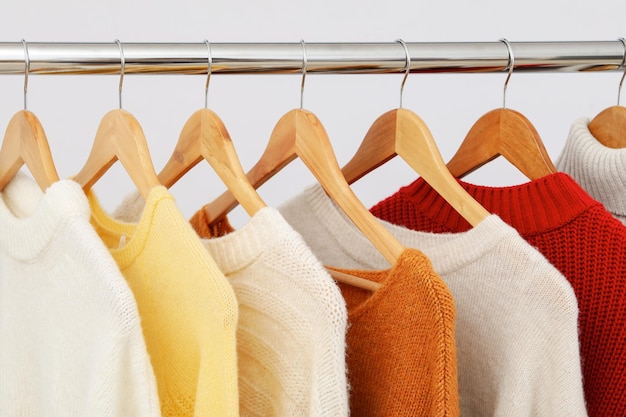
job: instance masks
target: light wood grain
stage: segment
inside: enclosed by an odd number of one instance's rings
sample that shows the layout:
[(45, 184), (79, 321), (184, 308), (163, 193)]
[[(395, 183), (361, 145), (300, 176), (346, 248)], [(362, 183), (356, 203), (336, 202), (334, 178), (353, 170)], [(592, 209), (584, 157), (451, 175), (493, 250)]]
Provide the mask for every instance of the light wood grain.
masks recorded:
[(6, 186), (24, 164), (29, 169), (38, 185), (43, 191), (59, 179), (52, 157), (48, 141), (43, 128), (39, 120), (31, 111), (21, 110), (12, 117), (7, 126), (0, 151), (0, 192)]
[(151, 189), (160, 184), (152, 162), (145, 136), (140, 124), (133, 115), (124, 110), (118, 109), (108, 112), (102, 119), (98, 128), (88, 160), (74, 179), (87, 191), (118, 159), (144, 199), (147, 199)]
[[(390, 263), (394, 264), (405, 248), (367, 209), (350, 188), (342, 174), (327, 134), (319, 119), (311, 112), (296, 108), (285, 114), (275, 126), (265, 150), (259, 160), (248, 173), (247, 177), (252, 185), (256, 189), (267, 181), (289, 163), (299, 157), (328, 194)], [(209, 219), (222, 219), (228, 211), (236, 205), (236, 199), (228, 190), (216, 200), (204, 207)], [(347, 281), (335, 273), (336, 280), (363, 288), (371, 289), (380, 286), (369, 284), (362, 286), (358, 280)]]
[(530, 121), (523, 115), (515, 110), (501, 108), (491, 111), (482, 116), (472, 127), (466, 136), (457, 152), (447, 164), (449, 170), (456, 178), (461, 178), (501, 155), (530, 179), (537, 179), (557, 171), (549, 156), (539, 135)]
[(230, 191), (237, 202), (252, 216), (266, 205), (249, 181), (242, 167), (229, 134), (224, 124), (217, 114), (207, 109), (202, 109), (195, 112), (184, 125), (173, 153), (158, 177), (161, 183), (168, 188), (170, 187), (192, 168), (203, 159), (207, 161)]
[(396, 109), (388, 112), (379, 117), (371, 126), (356, 153), (342, 169), (347, 182), (351, 184), (397, 155), (398, 155), (422, 177), (429, 184), (464, 218), (474, 227), (488, 216), (489, 212), (464, 190), (446, 167), (432, 134), (423, 120), (413, 112), (407, 109)]
[(590, 132), (600, 143), (609, 148), (618, 149), (626, 147), (626, 107), (620, 106), (611, 106), (598, 114), (588, 125)]

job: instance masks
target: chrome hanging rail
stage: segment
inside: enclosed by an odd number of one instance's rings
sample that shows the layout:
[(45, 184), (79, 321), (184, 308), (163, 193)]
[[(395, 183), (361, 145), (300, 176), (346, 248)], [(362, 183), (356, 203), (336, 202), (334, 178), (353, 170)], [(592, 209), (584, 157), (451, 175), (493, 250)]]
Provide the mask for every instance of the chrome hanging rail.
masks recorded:
[[(558, 72), (607, 71), (619, 70), (624, 64), (624, 46), (620, 40), (608, 41), (520, 42), (510, 42), (515, 55), (515, 72)], [(403, 73), (407, 61), (405, 51), (398, 42), (374, 43), (307, 43), (307, 73), (360, 74)], [(508, 61), (508, 50), (501, 41), (488, 42), (441, 42), (431, 43), (407, 42), (412, 73), (476, 73), (505, 71)], [(28, 42), (30, 61), (30, 75), (45, 74), (120, 74), (119, 46), (114, 43), (54, 43)], [(211, 43), (213, 74), (277, 74), (300, 73), (302, 62), (302, 47), (299, 42), (289, 43)], [(207, 51), (205, 42), (191, 43), (124, 43), (125, 74), (207, 74)], [(0, 47), (0, 74), (24, 74), (24, 50), (22, 42), (1, 42)]]

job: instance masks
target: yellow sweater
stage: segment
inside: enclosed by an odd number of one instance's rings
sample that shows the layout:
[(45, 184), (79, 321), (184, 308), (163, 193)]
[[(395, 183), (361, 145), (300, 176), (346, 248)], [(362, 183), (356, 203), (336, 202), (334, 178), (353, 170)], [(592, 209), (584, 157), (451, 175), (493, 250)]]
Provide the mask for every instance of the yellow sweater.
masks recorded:
[(165, 188), (160, 186), (152, 189), (140, 221), (136, 224), (117, 222), (102, 209), (93, 193), (88, 194), (92, 212), (92, 224), (109, 249), (126, 279), (136, 298), (148, 351), (157, 381), (159, 397), (163, 416), (225, 417), (238, 415), (238, 400), (236, 342), (236, 331), (238, 314), (237, 301), (229, 283), (202, 245), (198, 237), (177, 208), (173, 198)]

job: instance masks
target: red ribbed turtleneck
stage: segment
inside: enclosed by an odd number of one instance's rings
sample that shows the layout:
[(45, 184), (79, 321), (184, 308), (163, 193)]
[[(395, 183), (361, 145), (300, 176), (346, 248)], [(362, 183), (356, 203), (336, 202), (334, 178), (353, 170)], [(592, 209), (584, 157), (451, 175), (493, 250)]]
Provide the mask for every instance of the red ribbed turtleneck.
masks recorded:
[[(518, 231), (531, 245), (536, 247), (571, 283), (577, 296), (579, 307), (579, 324), (584, 383), (588, 412), (590, 417), (626, 416), (626, 228), (598, 202), (594, 200), (567, 174), (557, 173), (524, 184), (507, 187), (489, 187), (460, 182), (464, 189), (490, 212), (499, 216)], [(467, 231), (471, 226), (421, 178), (374, 206), (371, 211), (376, 217), (414, 230), (436, 232), (454, 232)]]

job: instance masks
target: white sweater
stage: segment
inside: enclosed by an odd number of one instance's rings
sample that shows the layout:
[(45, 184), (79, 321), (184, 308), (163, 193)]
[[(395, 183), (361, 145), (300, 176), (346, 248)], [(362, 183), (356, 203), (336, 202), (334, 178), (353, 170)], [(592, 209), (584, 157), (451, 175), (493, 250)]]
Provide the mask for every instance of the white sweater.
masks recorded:
[[(586, 416), (577, 331), (577, 302), (571, 285), (550, 263), (498, 217), (493, 214), (468, 232), (455, 234), (434, 234), (413, 231), (384, 222), (384, 226), (406, 246), (421, 249), (431, 260), (434, 268), (450, 288), (456, 304), (456, 335), (461, 415), (465, 417), (506, 416), (564, 417)], [(388, 263), (318, 186), (313, 186), (278, 209), (285, 218), (303, 237), (321, 261), (327, 265), (341, 268), (380, 269), (388, 267)]]
[(89, 223), (90, 213), (88, 202), (79, 185), (69, 180), (62, 180), (49, 187), (44, 195), (32, 179), (19, 172), (0, 195), (0, 416), (113, 417), (126, 416), (160, 417), (156, 383), (144, 341), (137, 308), (132, 294), (111, 256)]
[[(244, 227), (223, 237), (202, 240), (203, 244), (231, 283), (239, 304), (239, 320), (237, 330), (238, 373), (241, 416), (339, 417), (348, 415), (348, 391), (345, 360), (347, 316), (345, 303), (338, 287), (302, 239), (287, 223), (275, 209), (267, 207), (256, 213)], [(133, 221), (141, 212), (143, 200), (136, 194), (126, 199), (114, 214), (126, 221)]]
[(588, 127), (589, 119), (581, 118), (574, 122), (570, 130), (569, 135), (562, 153), (555, 163), (558, 170), (568, 173), (592, 197), (603, 204), (612, 215), (626, 225), (626, 149), (614, 149), (606, 147), (591, 134)]

